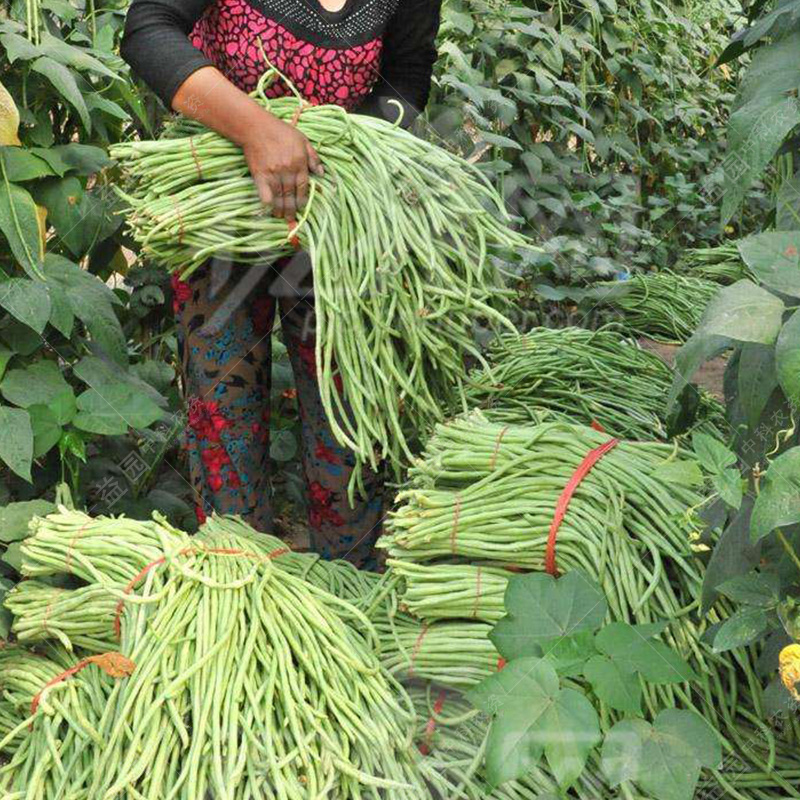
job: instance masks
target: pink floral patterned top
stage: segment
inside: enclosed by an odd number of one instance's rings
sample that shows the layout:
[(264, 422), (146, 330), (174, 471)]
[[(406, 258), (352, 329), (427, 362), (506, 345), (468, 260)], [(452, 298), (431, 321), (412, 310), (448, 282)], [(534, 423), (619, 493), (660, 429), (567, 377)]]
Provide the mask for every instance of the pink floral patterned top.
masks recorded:
[[(436, 53), (434, 43), (439, 24), (440, 0), (347, 0), (341, 11), (328, 11), (316, 0), (133, 0), (127, 18), (121, 54), (168, 105), (180, 85), (196, 69), (213, 64), (243, 91), (252, 91), (265, 68), (265, 58), (288, 76), (307, 100), (316, 104), (331, 103), (372, 113), (386, 112), (388, 98), (400, 99), (412, 112), (419, 112), (427, 100)], [(275, 97), (287, 91), (284, 85), (276, 81), (267, 92)]]

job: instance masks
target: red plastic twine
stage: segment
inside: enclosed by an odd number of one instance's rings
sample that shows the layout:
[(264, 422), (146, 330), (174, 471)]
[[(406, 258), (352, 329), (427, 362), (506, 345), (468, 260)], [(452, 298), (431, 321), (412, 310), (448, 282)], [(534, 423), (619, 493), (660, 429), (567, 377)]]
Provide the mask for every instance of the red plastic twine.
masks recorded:
[(427, 621), (423, 625), (421, 630), (414, 645), (411, 656), (408, 673), (408, 677), (413, 677), (415, 666), (415, 661), (420, 651), (423, 640), (428, 631), (429, 627)]
[(450, 536), (451, 553), (455, 556), (457, 548), (456, 545), (458, 528), (462, 505), (462, 499), (460, 494), (457, 494), (455, 499), (453, 525)]
[(589, 452), (575, 471), (561, 494), (556, 505), (555, 514), (550, 528), (545, 559), (545, 569), (549, 574), (555, 576), (559, 574), (556, 565), (556, 554), (555, 550), (557, 534), (565, 516), (574, 493), (582, 481), (598, 461), (619, 444), (619, 440), (613, 438)]
[[(298, 236), (292, 235), (289, 240), (291, 245), (297, 250), (301, 250), (302, 247)], [(299, 224), (294, 220), (287, 220), (287, 224), (289, 229), (289, 233), (292, 234)]]
[(419, 746), (420, 753), (427, 756), (430, 752), (430, 747), (436, 727), (436, 715), (440, 715), (443, 709), (446, 696), (445, 690), (441, 690), (433, 707), (433, 713), (426, 724), (424, 740)]

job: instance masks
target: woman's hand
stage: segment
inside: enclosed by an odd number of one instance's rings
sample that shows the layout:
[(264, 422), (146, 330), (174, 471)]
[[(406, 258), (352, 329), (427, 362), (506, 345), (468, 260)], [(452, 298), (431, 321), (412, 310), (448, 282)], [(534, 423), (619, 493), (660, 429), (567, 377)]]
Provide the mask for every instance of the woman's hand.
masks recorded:
[(293, 126), (264, 111), (262, 117), (242, 142), (243, 151), (262, 201), (271, 208), (274, 216), (294, 220), (299, 209), (303, 209), (308, 197), (309, 173), (323, 175), (323, 168), (319, 157), (305, 136)]
[(173, 109), (211, 128), (242, 148), (262, 201), (271, 207), (274, 215), (291, 220), (307, 201), (309, 174), (323, 175), (323, 170), (319, 157), (305, 136), (293, 126), (278, 119), (236, 87), (214, 67), (203, 67), (190, 75), (179, 87), (172, 100)]

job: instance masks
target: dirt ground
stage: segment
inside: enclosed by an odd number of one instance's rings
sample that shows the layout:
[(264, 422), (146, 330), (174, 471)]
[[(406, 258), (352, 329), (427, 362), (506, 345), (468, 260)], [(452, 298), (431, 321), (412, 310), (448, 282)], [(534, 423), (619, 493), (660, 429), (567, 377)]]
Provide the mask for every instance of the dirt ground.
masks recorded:
[[(723, 400), (723, 378), (727, 360), (724, 356), (703, 364), (691, 381), (708, 390), (719, 400)], [(680, 347), (673, 345), (663, 344), (647, 339), (641, 339), (640, 343), (643, 348), (657, 354), (669, 365), (673, 365), (675, 354)]]

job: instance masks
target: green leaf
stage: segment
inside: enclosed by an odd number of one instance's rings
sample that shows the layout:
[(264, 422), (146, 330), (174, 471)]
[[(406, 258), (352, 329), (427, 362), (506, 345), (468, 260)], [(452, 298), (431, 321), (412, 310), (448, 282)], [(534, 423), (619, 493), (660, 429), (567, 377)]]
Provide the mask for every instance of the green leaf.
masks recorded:
[(41, 36), (40, 49), (45, 55), (66, 66), (84, 71), (88, 71), (114, 79), (119, 79), (119, 75), (111, 70), (96, 58), (85, 51), (51, 35), (46, 31), (42, 31)]
[[(731, 114), (728, 126), (728, 145), (727, 155), (723, 165), (725, 177), (721, 213), (723, 225), (730, 220), (740, 205), (751, 185), (760, 177), (787, 136), (800, 122), (800, 108), (797, 98), (791, 96), (766, 94), (759, 96)], [(775, 45), (761, 49), (768, 54), (775, 49)], [(755, 68), (755, 63), (748, 72)]]
[(10, 370), (0, 385), (0, 390), (7, 401), (23, 408), (38, 404), (48, 405), (57, 397), (66, 392), (71, 393), (71, 388), (65, 380), (58, 364), (54, 361), (47, 359), (41, 359), (24, 368)]
[(2, 561), (9, 565), (18, 572), (21, 572), (22, 561), (21, 542), (14, 542), (9, 545), (2, 557)]
[(705, 614), (711, 608), (718, 594), (717, 587), (729, 579), (746, 573), (758, 564), (760, 555), (760, 546), (752, 542), (750, 536), (750, 518), (752, 510), (752, 500), (748, 498), (717, 541), (705, 572), (703, 580), (701, 613)]
[(30, 417), (34, 440), (34, 458), (41, 458), (60, 441), (62, 430), (55, 413), (50, 407), (43, 405), (33, 405), (27, 409)]
[(651, 478), (659, 482), (673, 483), (678, 485), (690, 487), (703, 485), (704, 481), (704, 476), (698, 464), (692, 461), (670, 461), (661, 464), (654, 469), (651, 473)]
[(724, 621), (713, 640), (713, 648), (715, 652), (722, 652), (746, 646), (760, 639), (768, 631), (768, 619), (766, 611), (762, 608), (754, 607), (748, 607), (738, 611)]
[(46, 160), (39, 157), (32, 152), (19, 147), (3, 146), (0, 150), (4, 161), (8, 180), (12, 182), (24, 182), (47, 176), (52, 176), (54, 172)]
[(675, 356), (675, 372), (672, 385), (667, 400), (668, 411), (673, 408), (677, 400), (685, 389), (701, 365), (706, 361), (719, 355), (729, 348), (732, 344), (731, 338), (722, 336), (711, 336), (699, 329), (692, 336), (680, 349)]
[(710, 301), (703, 315), (698, 330), (707, 336), (720, 336), (739, 341), (772, 344), (776, 339), (781, 327), (784, 304), (779, 298), (749, 280), (743, 279), (729, 286), (722, 288)]
[(487, 776), (491, 784), (496, 785), (522, 776), (535, 766), (544, 752), (550, 768), (562, 788), (572, 785), (581, 774), (590, 750), (600, 741), (600, 731), (596, 713), (587, 699), (577, 690), (560, 688), (558, 676), (548, 661), (536, 658), (522, 658), (511, 663), (470, 691), (467, 696), (476, 707), (494, 716), (490, 729), (486, 755)]
[(53, 146), (50, 151), (59, 157), (69, 170), (80, 176), (88, 176), (98, 172), (114, 163), (103, 149), (93, 145), (88, 145), (75, 142), (69, 144)]
[(5, 50), (9, 63), (12, 64), (18, 59), (29, 60), (36, 58), (42, 54), (41, 50), (33, 44), (26, 38), (16, 33), (9, 32), (0, 34), (0, 44)]
[(78, 413), (72, 422), (76, 427), (87, 432), (109, 435), (117, 435), (124, 434), (128, 428), (146, 428), (163, 416), (162, 410), (148, 397), (138, 392), (129, 385), (111, 385), (98, 390), (90, 389), (78, 396), (77, 401)]
[(775, 349), (775, 357), (777, 377), (781, 387), (787, 398), (794, 407), (800, 406), (800, 314), (795, 310), (786, 322), (779, 333)]
[(694, 712), (667, 708), (657, 715), (652, 725), (642, 720), (623, 720), (615, 724), (605, 739), (602, 750), (602, 767), (613, 788), (628, 780), (634, 780), (644, 792), (657, 800), (692, 800), (702, 766), (712, 768), (719, 766), (722, 756), (718, 736), (708, 723)]
[(31, 278), (42, 279), (42, 243), (36, 206), (30, 194), (23, 188), (9, 181), (6, 171), (4, 157), (0, 157), (0, 172), (2, 172), (2, 181), (0, 185), (0, 228), (10, 247), (14, 257)]
[(0, 347), (0, 380), (5, 373), (6, 368), (8, 364), (11, 359), (15, 354), (13, 351), (1, 346)]
[(778, 387), (778, 378), (776, 370), (776, 350), (772, 346), (752, 343), (746, 343), (741, 347), (737, 376), (739, 401), (746, 416), (748, 425), (751, 431), (755, 431), (765, 407), (773, 392)]
[(0, 461), (4, 462), (11, 470), (26, 481), (31, 482), (31, 467), (33, 456), (33, 435), (28, 411), (8, 407), (0, 406)]
[(34, 516), (44, 516), (57, 510), (53, 503), (40, 499), (35, 500), (11, 503), (0, 508), (0, 542), (8, 543), (21, 540), (27, 537), (29, 533), (28, 524)]
[(11, 278), (0, 283), (0, 307), (5, 308), (12, 316), (32, 329), (39, 335), (43, 332), (50, 317), (51, 303), (47, 285), (42, 282), (25, 278)]
[(741, 474), (733, 466), (736, 462), (736, 455), (716, 438), (707, 434), (697, 432), (693, 435), (692, 442), (695, 453), (700, 463), (710, 475), (712, 482), (723, 500), (733, 507), (738, 509), (741, 504), (743, 495)]
[(91, 119), (82, 94), (79, 89), (74, 77), (68, 68), (46, 56), (42, 56), (32, 63), (31, 69), (47, 78), (61, 95), (75, 108), (87, 133), (91, 132)]
[(770, 289), (780, 293), (800, 298), (800, 231), (771, 231), (748, 237), (738, 243), (738, 248), (742, 258), (758, 280)]
[(272, 429), (270, 435), (270, 458), (279, 462), (287, 462), (292, 460), (297, 455), (298, 449), (298, 445), (297, 438), (291, 430), (283, 429)]
[(634, 669), (624, 663), (599, 654), (591, 658), (587, 663), (584, 670), (584, 674), (598, 698), (611, 708), (630, 714), (640, 714), (642, 691), (640, 682)]
[(754, 505), (751, 522), (751, 538), (757, 541), (769, 535), (775, 529), (800, 522), (800, 447), (794, 447), (774, 458), (761, 481), (759, 492)]
[(777, 575), (769, 573), (762, 573), (753, 571), (748, 574), (735, 576), (718, 585), (717, 590), (736, 603), (759, 606), (765, 608), (774, 607), (780, 599), (780, 580)]
[(620, 622), (612, 622), (601, 629), (595, 637), (595, 645), (600, 652), (640, 673), (647, 681), (655, 683), (675, 683), (696, 680), (697, 676), (688, 664), (670, 648), (663, 643), (653, 639), (653, 628), (649, 626), (633, 626)]
[(548, 643), (585, 630), (594, 630), (602, 624), (607, 611), (607, 603), (597, 584), (583, 572), (575, 570), (557, 580), (544, 572), (512, 577), (505, 594), (506, 617), (499, 621), (489, 636), (503, 657), (509, 660), (526, 656), (539, 656), (548, 649)]

